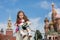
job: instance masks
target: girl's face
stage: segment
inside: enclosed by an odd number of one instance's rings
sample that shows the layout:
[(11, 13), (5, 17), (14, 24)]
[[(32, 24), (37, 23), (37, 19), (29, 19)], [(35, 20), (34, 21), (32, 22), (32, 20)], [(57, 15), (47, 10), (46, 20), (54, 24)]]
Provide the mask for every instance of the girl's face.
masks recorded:
[(19, 18), (22, 19), (23, 19), (24, 16), (22, 12), (20, 13), (19, 14)]

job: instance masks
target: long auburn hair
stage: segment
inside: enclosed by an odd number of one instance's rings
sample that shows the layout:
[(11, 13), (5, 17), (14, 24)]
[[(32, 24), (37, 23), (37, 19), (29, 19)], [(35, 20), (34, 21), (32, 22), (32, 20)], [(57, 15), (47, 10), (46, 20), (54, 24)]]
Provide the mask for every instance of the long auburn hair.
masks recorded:
[(26, 15), (25, 15), (23, 11), (19, 11), (17, 15), (16, 23), (18, 24), (19, 20), (22, 20), (19, 18), (19, 14), (22, 13), (23, 13), (23, 18), (25, 22), (29, 21), (29, 20)]

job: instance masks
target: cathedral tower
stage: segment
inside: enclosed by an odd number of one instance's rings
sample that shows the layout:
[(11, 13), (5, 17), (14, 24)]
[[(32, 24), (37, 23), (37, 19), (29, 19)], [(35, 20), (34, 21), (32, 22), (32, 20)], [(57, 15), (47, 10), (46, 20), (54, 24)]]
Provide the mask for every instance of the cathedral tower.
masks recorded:
[(9, 17), (8, 20), (6, 32), (6, 35), (11, 36), (13, 36), (13, 31), (12, 26), (11, 17)]
[(52, 21), (55, 22), (55, 17), (57, 14), (57, 13), (54, 7), (54, 3), (52, 3)]
[(45, 27), (44, 25), (45, 32), (46, 34), (49, 30), (49, 21), (46, 17), (44, 21), (45, 23)]

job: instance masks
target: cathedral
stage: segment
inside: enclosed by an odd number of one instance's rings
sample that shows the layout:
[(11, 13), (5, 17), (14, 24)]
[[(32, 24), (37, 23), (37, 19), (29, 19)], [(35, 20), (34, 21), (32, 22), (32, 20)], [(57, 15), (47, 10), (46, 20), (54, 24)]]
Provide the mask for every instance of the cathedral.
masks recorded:
[(5, 35), (3, 29), (0, 30), (0, 40), (16, 40), (16, 38), (17, 37), (13, 36), (13, 32), (12, 25), (11, 18), (9, 17), (7, 25), (6, 33)]
[(52, 9), (51, 20), (50, 20), (46, 17), (44, 21), (45, 25), (44, 24), (45, 36), (45, 40), (60, 40), (60, 14), (58, 14), (54, 6), (54, 3), (52, 3)]

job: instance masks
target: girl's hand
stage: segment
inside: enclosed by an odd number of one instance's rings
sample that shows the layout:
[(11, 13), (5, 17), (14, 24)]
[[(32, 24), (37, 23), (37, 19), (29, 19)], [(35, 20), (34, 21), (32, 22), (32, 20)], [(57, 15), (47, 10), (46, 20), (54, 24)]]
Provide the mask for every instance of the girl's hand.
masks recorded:
[(31, 22), (27, 21), (26, 23), (29, 25), (31, 25)]
[(16, 27), (16, 32), (20, 31), (19, 30), (19, 27)]

